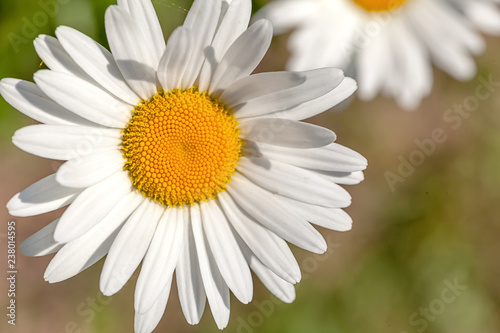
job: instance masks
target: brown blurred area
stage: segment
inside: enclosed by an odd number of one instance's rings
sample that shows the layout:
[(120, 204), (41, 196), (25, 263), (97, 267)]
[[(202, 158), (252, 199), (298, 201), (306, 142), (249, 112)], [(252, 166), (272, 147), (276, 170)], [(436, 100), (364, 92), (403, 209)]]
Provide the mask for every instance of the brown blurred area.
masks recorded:
[[(231, 320), (226, 331), (239, 333), (268, 332), (410, 333), (417, 332), (440, 333), (500, 333), (500, 265), (497, 257), (500, 252), (500, 225), (497, 211), (500, 199), (500, 87), (458, 123), (446, 121), (445, 114), (456, 105), (475, 95), (476, 87), (491, 76), (493, 81), (500, 82), (500, 43), (498, 38), (486, 37), (488, 47), (486, 53), (476, 58), (479, 76), (469, 82), (458, 82), (436, 69), (433, 92), (415, 112), (404, 112), (393, 101), (380, 97), (367, 104), (354, 97), (339, 110), (332, 110), (309, 120), (337, 132), (339, 143), (362, 153), (369, 161), (364, 183), (347, 187), (353, 198), (353, 204), (347, 210), (354, 220), (353, 230), (345, 233), (321, 230), (331, 247), (327, 254), (319, 257), (293, 247), (305, 278), (297, 285), (297, 300), (291, 304), (276, 302), (258, 280), (254, 279), (255, 289), (254, 303), (243, 305), (231, 298)], [(17, 326), (7, 325), (6, 313), (8, 284), (6, 278), (0, 279), (1, 332), (20, 332), (58, 333), (133, 332), (133, 296), (137, 272), (124, 289), (110, 298), (102, 298), (98, 288), (102, 261), (72, 279), (54, 285), (44, 282), (43, 273), (52, 256), (33, 258), (23, 256), (19, 251), (20, 242), (61, 215), (61, 211), (28, 218), (14, 218), (8, 214), (5, 204), (14, 194), (56, 170), (60, 163), (36, 157), (23, 152), (12, 145), (10, 138), (16, 129), (33, 122), (0, 99), (0, 135), (1, 163), (0, 217), (1, 269), (7, 275), (6, 221), (16, 220), (17, 263), (16, 299), (17, 309)], [(19, 33), (24, 17), (32, 17), (39, 9), (35, 0), (12, 1), (0, 0), (0, 77), (18, 77), (29, 80), (40, 64), (30, 42), (22, 45), (19, 53), (14, 52), (6, 37), (11, 31)], [(72, 0), (38, 32), (52, 35), (56, 25), (65, 24), (77, 27), (103, 43), (103, 11), (112, 1)], [(197, 327), (187, 324), (181, 312), (174, 283), (168, 306), (157, 332), (218, 332), (207, 305), (202, 321)], [(428, 142), (436, 128), (441, 130), (443, 138), (413, 171), (391, 187), (387, 180), (388, 172), (397, 175), (402, 160), (408, 161), (422, 150), (415, 142)], [(190, 7), (187, 1), (154, 1), (166, 34), (183, 21), (184, 9)], [(264, 61), (257, 71), (282, 70), (286, 59), (286, 35), (276, 38)], [(453, 291), (449, 284), (462, 286)], [(75, 8), (81, 9), (76, 16)]]

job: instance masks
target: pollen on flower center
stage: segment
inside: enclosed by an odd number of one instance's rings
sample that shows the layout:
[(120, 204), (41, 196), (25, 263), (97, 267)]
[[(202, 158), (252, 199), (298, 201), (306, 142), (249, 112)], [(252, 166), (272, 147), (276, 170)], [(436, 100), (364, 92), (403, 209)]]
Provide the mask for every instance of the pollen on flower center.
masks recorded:
[(159, 92), (150, 101), (142, 101), (133, 112), (132, 118), (123, 132), (123, 145), (122, 150), (126, 159), (125, 168), (129, 173), (135, 188), (144, 195), (168, 207), (181, 206), (215, 198), (219, 192), (224, 191), (234, 172), (240, 155), (241, 147), (238, 124), (234, 116), (230, 114), (223, 104), (205, 93), (200, 93), (195, 87), (187, 90), (178, 89), (167, 92)]
[(367, 11), (387, 11), (395, 9), (402, 5), (406, 0), (353, 0), (355, 3)]

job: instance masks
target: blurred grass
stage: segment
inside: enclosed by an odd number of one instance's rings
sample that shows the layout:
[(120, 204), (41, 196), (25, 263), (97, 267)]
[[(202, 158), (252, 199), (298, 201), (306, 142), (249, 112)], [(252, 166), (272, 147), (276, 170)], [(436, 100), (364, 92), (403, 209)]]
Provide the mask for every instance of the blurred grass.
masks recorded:
[[(335, 130), (339, 136), (339, 142), (360, 152), (368, 158), (370, 164), (363, 184), (348, 189), (353, 195), (353, 205), (348, 210), (354, 219), (354, 230), (344, 234), (322, 230), (338, 247), (325, 259), (320, 260), (303, 251), (294, 249), (301, 264), (317, 259), (317, 267), (297, 287), (297, 299), (292, 305), (271, 303), (269, 293), (256, 280), (255, 303), (243, 306), (232, 298), (232, 312), (228, 332), (248, 333), (255, 332), (291, 333), (302, 332), (356, 333), (361, 332), (384, 333), (419, 332), (420, 326), (410, 325), (410, 316), (440, 298), (446, 282), (457, 280), (468, 288), (420, 332), (441, 333), (500, 332), (500, 271), (498, 261), (500, 229), (497, 208), (500, 198), (500, 91), (484, 103), (457, 131), (447, 130), (448, 139), (408, 178), (391, 192), (383, 176), (386, 171), (396, 172), (399, 155), (406, 156), (415, 149), (414, 140), (427, 138), (435, 127), (447, 128), (443, 121), (444, 111), (474, 92), (478, 82), (458, 83), (437, 70), (433, 93), (415, 113), (404, 113), (393, 102), (380, 98), (368, 104), (355, 100), (341, 113), (326, 113), (311, 120)], [(131, 332), (133, 315), (132, 296), (136, 277), (90, 320), (76, 309), (90, 297), (96, 297), (101, 262), (71, 280), (50, 286), (42, 281), (43, 267), (50, 258), (21, 258), (20, 289), (19, 327), (9, 328), (9, 332), (62, 332), (68, 322), (74, 321), (82, 332)], [(9, 34), (22, 35), (23, 18), (29, 20), (41, 10), (38, 0), (0, 0), (0, 78), (13, 77), (30, 80), (41, 63), (34, 50), (31, 38), (15, 52), (9, 40)], [(54, 168), (53, 162), (31, 157), (14, 149), (9, 140), (16, 129), (32, 122), (0, 99), (0, 147), (5, 154), (2, 163), (3, 197), (7, 197), (20, 190), (34, 178), (47, 174)], [(103, 13), (113, 0), (71, 0), (36, 33), (53, 35), (56, 26), (69, 24), (106, 45)], [(174, 286), (169, 306), (157, 332), (218, 332), (207, 308), (201, 324), (193, 327), (186, 324), (180, 310)], [(184, 18), (191, 0), (154, 0), (166, 37)], [(478, 58), (479, 72), (486, 77), (492, 73), (495, 81), (500, 81), (499, 39), (488, 38), (488, 52)], [(277, 37), (260, 70), (281, 70), (286, 58), (286, 37)], [(26, 219), (19, 227), (24, 238), (53, 219), (53, 215)], [(254, 0), (254, 11), (269, 1)], [(272, 311), (261, 306), (271, 304)], [(10, 218), (4, 213), (3, 220)]]

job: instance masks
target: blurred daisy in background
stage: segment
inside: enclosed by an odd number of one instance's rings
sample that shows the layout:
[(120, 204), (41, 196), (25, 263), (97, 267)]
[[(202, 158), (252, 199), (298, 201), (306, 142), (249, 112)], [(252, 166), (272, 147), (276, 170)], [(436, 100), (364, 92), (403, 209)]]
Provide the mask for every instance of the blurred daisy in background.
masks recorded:
[(11, 105), (42, 124), (25, 127), (15, 133), (13, 143), (27, 152), (46, 158), (67, 161), (57, 171), (13, 197), (7, 206), (13, 216), (33, 216), (69, 206), (60, 218), (26, 240), (20, 248), (26, 255), (39, 256), (57, 252), (45, 272), (45, 279), (51, 283), (65, 280), (79, 273), (107, 255), (101, 275), (100, 288), (104, 295), (112, 295), (122, 288), (142, 262), (135, 292), (135, 332), (152, 332), (165, 310), (175, 272), (180, 302), (187, 321), (192, 324), (200, 322), (207, 299), (219, 329), (228, 324), (230, 291), (243, 303), (251, 302), (253, 292), (251, 269), (280, 300), (291, 302), (296, 297), (293, 285), (301, 279), (299, 266), (285, 241), (315, 253), (324, 253), (327, 243), (311, 223), (334, 230), (345, 231), (351, 229), (352, 219), (341, 209), (350, 205), (351, 197), (339, 184), (357, 184), (362, 180), (367, 161), (361, 155), (334, 142), (337, 136), (329, 129), (301, 122), (340, 103), (355, 91), (356, 83), (337, 69), (328, 68), (299, 72), (279, 72), (250, 75), (266, 53), (272, 38), (272, 24), (266, 20), (259, 20), (247, 29), (251, 12), (251, 0), (197, 0), (193, 4), (183, 26), (175, 29), (167, 44), (150, 0), (122, 0), (107, 10), (105, 20), (110, 52), (89, 37), (69, 27), (58, 27), (55, 38), (43, 35), (36, 39), (35, 48), (50, 70), (41, 70), (34, 75), (35, 83), (14, 79), (3, 79), (0, 83), (0, 93)]
[(289, 38), (288, 45), (291, 55), (287, 65), (288, 70), (304, 70), (329, 66), (339, 67), (354, 73), (359, 85), (358, 96), (367, 102), (380, 94), (395, 99), (402, 108), (415, 109), (424, 97), (429, 95), (433, 84), (432, 63), (459, 81), (471, 80), (476, 73), (476, 66), (473, 57), (485, 51), (485, 42), (479, 32), (495, 35), (500, 35), (500, 13), (498, 0), (276, 0), (264, 7), (255, 17), (266, 18), (273, 22), (275, 35), (294, 29)]

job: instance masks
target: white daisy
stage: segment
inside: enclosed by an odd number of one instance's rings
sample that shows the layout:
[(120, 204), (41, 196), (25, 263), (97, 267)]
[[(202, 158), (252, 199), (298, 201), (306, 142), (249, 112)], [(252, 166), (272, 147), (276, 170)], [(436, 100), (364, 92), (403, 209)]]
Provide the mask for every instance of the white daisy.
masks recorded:
[(472, 56), (482, 53), (485, 48), (485, 43), (478, 30), (492, 34), (500, 35), (500, 13), (497, 0), (276, 0), (265, 7), (255, 16), (269, 19), (273, 22), (275, 33), (282, 33), (296, 27), (289, 38), (288, 44), (291, 55), (286, 68), (292, 70), (304, 70), (329, 66), (351, 69), (355, 72), (359, 86), (358, 95), (362, 100), (371, 100), (379, 93), (395, 99), (403, 108), (412, 109), (418, 106), (421, 100), (430, 93), (433, 81), (432, 63), (457, 79), (463, 81), (471, 79), (476, 73), (476, 66)]
[(39, 256), (57, 252), (45, 272), (45, 279), (52, 283), (70, 278), (106, 256), (99, 286), (104, 295), (112, 295), (121, 289), (142, 262), (135, 292), (135, 332), (152, 332), (164, 312), (175, 273), (183, 313), (190, 324), (199, 323), (207, 299), (219, 329), (228, 324), (230, 291), (243, 303), (251, 302), (253, 291), (251, 269), (268, 289), (286, 303), (295, 300), (294, 284), (300, 280), (300, 270), (286, 241), (316, 253), (325, 252), (326, 244), (322, 236), (310, 223), (334, 230), (345, 231), (351, 228), (351, 219), (342, 209), (351, 203), (350, 195), (337, 184), (355, 184), (361, 182), (367, 162), (360, 154), (333, 142), (336, 136), (331, 130), (299, 121), (315, 115), (341, 102), (355, 91), (357, 85), (339, 70), (329, 68), (303, 72), (279, 72), (250, 75), (266, 53), (272, 38), (271, 23), (263, 19), (247, 28), (251, 12), (251, 0), (195, 0), (183, 26), (174, 31), (166, 44), (150, 0), (123, 0), (106, 11), (106, 31), (112, 53), (80, 32), (67, 27), (57, 28), (57, 38), (41, 36), (35, 40), (35, 49), (50, 69), (37, 72), (34, 77), (36, 84), (15, 79), (3, 79), (0, 83), (0, 93), (14, 107), (43, 124), (26, 127), (16, 132), (12, 141), (23, 150), (42, 157), (67, 161), (57, 171), (13, 197), (8, 204), (9, 213), (16, 216), (33, 216), (69, 206), (60, 218), (26, 240), (21, 247), (26, 255)]

